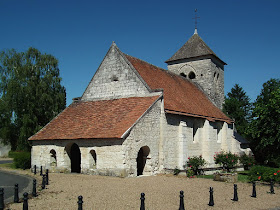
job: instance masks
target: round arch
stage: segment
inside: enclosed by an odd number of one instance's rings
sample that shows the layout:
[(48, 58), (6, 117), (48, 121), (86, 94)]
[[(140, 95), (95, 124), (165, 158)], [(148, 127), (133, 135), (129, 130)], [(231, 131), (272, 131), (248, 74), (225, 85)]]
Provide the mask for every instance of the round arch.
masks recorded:
[(97, 165), (97, 158), (96, 151), (92, 149), (89, 153), (90, 153), (89, 156), (90, 154), (89, 161), (90, 167), (91, 169), (95, 169)]
[(142, 146), (138, 152), (137, 159), (136, 158), (137, 164), (137, 176), (143, 175), (143, 173), (146, 163), (147, 158), (150, 153), (150, 148), (147, 146), (143, 146), (143, 148)]
[(57, 160), (56, 151), (53, 149), (51, 149), (50, 152), (50, 165), (53, 166), (57, 166)]
[[(80, 173), (81, 171), (81, 153), (79, 147), (76, 143), (69, 143), (65, 148), (65, 153), (64, 151), (65, 156), (66, 156), (65, 158), (69, 160), (69, 161), (66, 162), (69, 164), (67, 164), (70, 169), (71, 167), (71, 172)], [(67, 156), (69, 157), (67, 158), (66, 158)]]

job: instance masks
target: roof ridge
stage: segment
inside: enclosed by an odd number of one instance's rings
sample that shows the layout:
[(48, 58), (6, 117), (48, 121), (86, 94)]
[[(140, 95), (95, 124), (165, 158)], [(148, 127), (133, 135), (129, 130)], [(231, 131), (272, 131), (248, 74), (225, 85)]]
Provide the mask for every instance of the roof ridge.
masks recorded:
[(159, 70), (163, 71), (164, 72), (173, 76), (175, 76), (182, 79), (192, 83), (192, 84), (196, 84), (195, 83), (187, 78), (181, 76), (175, 73), (163, 68), (157, 66), (148, 62), (133, 56), (123, 53), (125, 56), (128, 56), (134, 59), (136, 59), (147, 64), (156, 68)]
[(140, 61), (148, 64), (154, 67), (164, 71), (168, 71), (168, 70), (157, 66), (146, 61), (142, 59), (129, 55), (125, 53), (122, 53), (126, 56), (128, 56), (132, 58), (136, 59)]

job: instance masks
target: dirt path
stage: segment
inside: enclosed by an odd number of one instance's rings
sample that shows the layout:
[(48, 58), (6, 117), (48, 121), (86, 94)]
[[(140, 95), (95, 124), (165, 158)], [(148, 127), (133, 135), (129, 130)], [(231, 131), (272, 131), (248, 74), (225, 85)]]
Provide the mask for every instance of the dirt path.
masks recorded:
[[(140, 195), (143, 191), (146, 195), (145, 205), (147, 210), (175, 210), (179, 208), (179, 194), (180, 190), (184, 191), (185, 196), (184, 200), (186, 209), (244, 209), (265, 209), (274, 208), (280, 205), (280, 191), (279, 187), (275, 188), (275, 195), (267, 193), (269, 190), (269, 186), (257, 185), (257, 198), (251, 198), (252, 188), (251, 184), (243, 183), (238, 183), (238, 192), (239, 202), (232, 202), (233, 194), (233, 184), (229, 183), (216, 182), (208, 179), (204, 179), (168, 176), (164, 175), (158, 176), (127, 178), (122, 178), (86, 175), (80, 174), (50, 174), (50, 183), (45, 190), (41, 191), (39, 196), (29, 200), (29, 209), (33, 210), (54, 209), (60, 210), (69, 209), (77, 209), (77, 196), (83, 195), (83, 209), (102, 210), (135, 210), (140, 208)], [(209, 187), (214, 187), (214, 207), (209, 207)], [(8, 207), (12, 210), (15, 209), (22, 209), (22, 203), (18, 204), (13, 204)], [(37, 175), (38, 182), (41, 183), (41, 177)]]

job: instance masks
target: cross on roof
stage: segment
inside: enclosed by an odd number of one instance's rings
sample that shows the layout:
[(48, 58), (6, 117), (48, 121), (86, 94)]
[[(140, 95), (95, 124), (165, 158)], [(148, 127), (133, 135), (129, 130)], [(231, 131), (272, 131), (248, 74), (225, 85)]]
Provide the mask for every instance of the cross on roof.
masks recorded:
[(201, 17), (198, 17), (197, 14), (197, 9), (195, 9), (195, 17), (191, 19), (195, 19), (195, 29), (197, 29), (197, 19)]

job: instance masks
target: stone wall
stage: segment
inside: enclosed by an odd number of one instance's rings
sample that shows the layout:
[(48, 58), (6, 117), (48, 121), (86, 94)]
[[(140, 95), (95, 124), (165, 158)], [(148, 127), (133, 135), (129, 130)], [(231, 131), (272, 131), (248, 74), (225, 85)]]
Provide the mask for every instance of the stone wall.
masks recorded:
[[(108, 140), (110, 139), (88, 139), (86, 140), (61, 140), (41, 141), (43, 140), (36, 141), (32, 141), (32, 145), (33, 144), (31, 153), (32, 157), (31, 164), (33, 166), (35, 165), (39, 167), (41, 166), (45, 169), (50, 169), (51, 172), (71, 172), (71, 161), (70, 159), (71, 155), (69, 151), (71, 147), (74, 143), (78, 145), (81, 153), (81, 173), (97, 173), (93, 170), (100, 169), (104, 171), (112, 169), (117, 177), (118, 173), (126, 173), (121, 171), (125, 168), (123, 162), (124, 161), (123, 146), (122, 147), (123, 140), (117, 139)], [(95, 151), (96, 155), (96, 161), (93, 161), (93, 159), (91, 151)], [(51, 150), (55, 150), (56, 158), (52, 157)], [(113, 172), (110, 172), (112, 176)]]
[(2, 139), (0, 139), (0, 157), (7, 157), (10, 150), (11, 150), (11, 146), (9, 144), (7, 145), (4, 144)]
[[(114, 139), (110, 140), (106, 139), (68, 140), (32, 141), (32, 162), (31, 160), (32, 168), (35, 164), (38, 167), (43, 166), (44, 169), (48, 169), (52, 172), (71, 172), (70, 148), (74, 143), (78, 145), (81, 155), (81, 173), (107, 175), (124, 177), (129, 176), (137, 176), (137, 165), (136, 161), (138, 153), (141, 147), (147, 146), (150, 150), (143, 173), (143, 175), (151, 175), (158, 172), (158, 159), (160, 127), (161, 100), (158, 100), (144, 115), (134, 126), (125, 140), (119, 139)], [(93, 157), (92, 153), (96, 154), (96, 157)]]
[(191, 75), (190, 74), (192, 71), (196, 77), (190, 80), (196, 83), (201, 87), (208, 97), (215, 105), (221, 109), (224, 101), (224, 74), (223, 65), (218, 62), (212, 58), (205, 58), (203, 59), (184, 60), (182, 61), (174, 62), (168, 65), (168, 70), (177, 74), (180, 75), (186, 76), (189, 80)]
[(102, 98), (118, 98), (138, 95), (139, 96), (149, 94), (148, 88), (144, 85), (142, 78), (138, 74), (138, 72), (128, 65), (126, 59), (114, 44), (113, 44), (96, 72), (84, 93), (81, 100), (94, 100)]
[(159, 149), (160, 133), (160, 121), (161, 105), (162, 101), (158, 100), (153, 106), (145, 115), (144, 117), (139, 120), (126, 139), (124, 143), (126, 161), (126, 165), (129, 170), (129, 176), (137, 176), (137, 164), (136, 159), (140, 148), (147, 146), (150, 151), (144, 168), (143, 175), (151, 175), (156, 174), (159, 170), (159, 153), (160, 147)]
[(215, 122), (209, 122), (208, 120), (200, 118), (186, 117), (177, 115), (167, 114), (166, 119), (165, 129), (163, 131), (165, 135), (164, 146), (164, 169), (173, 169), (177, 167), (182, 170), (184, 169), (184, 165), (189, 157), (202, 155), (207, 162), (206, 168), (218, 167), (214, 162), (213, 156), (215, 155), (215, 152), (226, 151), (230, 151), (234, 153), (240, 154), (244, 152), (240, 148), (240, 143), (233, 138), (233, 127), (224, 122), (217, 121)]

